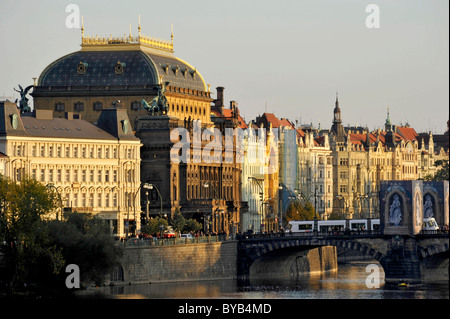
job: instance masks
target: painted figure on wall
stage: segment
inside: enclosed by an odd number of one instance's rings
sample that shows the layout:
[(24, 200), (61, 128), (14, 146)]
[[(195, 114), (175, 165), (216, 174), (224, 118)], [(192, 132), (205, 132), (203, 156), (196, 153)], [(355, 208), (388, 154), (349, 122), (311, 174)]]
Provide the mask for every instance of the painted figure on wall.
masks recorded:
[(415, 199), (416, 205), (415, 209), (416, 213), (415, 215), (416, 219), (416, 226), (420, 226), (421, 222), (421, 216), (420, 211), (421, 213), (421, 208), (420, 195), (418, 194), (417, 193)]
[(391, 202), (390, 207), (389, 222), (395, 226), (400, 226), (402, 217), (400, 197), (396, 194), (393, 197), (392, 204)]
[(434, 217), (433, 208), (433, 204), (431, 196), (429, 194), (425, 196), (424, 211), (424, 218)]

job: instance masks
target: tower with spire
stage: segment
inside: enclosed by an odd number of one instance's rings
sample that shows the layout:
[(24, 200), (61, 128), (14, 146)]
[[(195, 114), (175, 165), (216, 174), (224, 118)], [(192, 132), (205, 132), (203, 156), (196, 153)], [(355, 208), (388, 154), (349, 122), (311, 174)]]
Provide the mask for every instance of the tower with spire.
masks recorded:
[(385, 131), (387, 132), (392, 131), (392, 124), (390, 118), (390, 110), (391, 109), (387, 108), (387, 117), (385, 123)]
[(339, 106), (338, 92), (336, 92), (336, 96), (335, 107), (333, 112), (334, 114), (333, 119), (333, 123), (330, 132), (333, 135), (336, 142), (345, 142), (346, 135), (345, 132), (344, 128), (342, 124), (341, 114), (341, 110)]

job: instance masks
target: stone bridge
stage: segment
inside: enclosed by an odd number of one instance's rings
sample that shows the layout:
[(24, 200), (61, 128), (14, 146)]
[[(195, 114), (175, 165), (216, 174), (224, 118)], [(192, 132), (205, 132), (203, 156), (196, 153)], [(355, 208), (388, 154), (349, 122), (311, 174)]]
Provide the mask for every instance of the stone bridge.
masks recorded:
[[(345, 234), (309, 233), (293, 236), (289, 234), (277, 236), (241, 237), (238, 244), (238, 253), (237, 268), (238, 276), (251, 276), (256, 264), (263, 258), (274, 256), (271, 260), (277, 261), (274, 267), (281, 271), (287, 266), (282, 262), (294, 256), (298, 256), (298, 252), (303, 252), (321, 247), (334, 246), (354, 250), (377, 261), (384, 269), (386, 282), (392, 281), (407, 280), (412, 283), (429, 280), (448, 280), (449, 264), (449, 238), (448, 233), (421, 234), (413, 236), (390, 236), (367, 232), (351, 235)], [(261, 267), (255, 271), (260, 271)]]

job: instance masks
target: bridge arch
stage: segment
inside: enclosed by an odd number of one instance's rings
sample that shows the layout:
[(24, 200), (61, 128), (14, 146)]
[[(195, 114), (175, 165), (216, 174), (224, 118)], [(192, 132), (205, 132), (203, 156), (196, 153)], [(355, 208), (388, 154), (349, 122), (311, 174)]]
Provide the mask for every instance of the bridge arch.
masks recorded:
[[(419, 259), (421, 260), (420, 265), (422, 277), (422, 280), (427, 281), (444, 280), (448, 281), (449, 275), (449, 246), (448, 242), (446, 243), (433, 243), (429, 244), (424, 247), (418, 245), (417, 250)], [(420, 243), (425, 245), (425, 242)]]
[(373, 258), (382, 266), (385, 255), (382, 251), (373, 248), (369, 242), (365, 243), (362, 239), (354, 239), (354, 240), (334, 238), (318, 238), (312, 237), (310, 238), (282, 238), (271, 240), (253, 240), (255, 239), (244, 240), (240, 242), (241, 247), (238, 253), (238, 271), (242, 275), (250, 275), (250, 268), (256, 261), (277, 251), (292, 251), (293, 248), (299, 248), (298, 252), (302, 250), (308, 250), (320, 247), (329, 246), (334, 246), (354, 250), (359, 252), (363, 255)]

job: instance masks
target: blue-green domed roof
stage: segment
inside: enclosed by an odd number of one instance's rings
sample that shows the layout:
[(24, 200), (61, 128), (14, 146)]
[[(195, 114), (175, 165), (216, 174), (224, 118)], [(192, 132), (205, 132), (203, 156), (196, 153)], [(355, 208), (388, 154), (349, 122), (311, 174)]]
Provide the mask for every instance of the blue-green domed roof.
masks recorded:
[(206, 87), (204, 82), (198, 71), (185, 62), (175, 57), (154, 54), (140, 50), (120, 51), (85, 51), (81, 50), (67, 55), (51, 63), (41, 74), (38, 81), (38, 86), (46, 87), (77, 86), (116, 86), (151, 85), (159, 83), (162, 75), (162, 80), (170, 82), (171, 86), (187, 88), (194, 90), (206, 91)]

